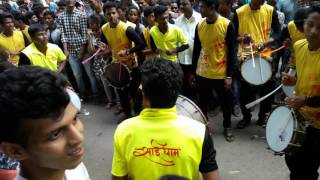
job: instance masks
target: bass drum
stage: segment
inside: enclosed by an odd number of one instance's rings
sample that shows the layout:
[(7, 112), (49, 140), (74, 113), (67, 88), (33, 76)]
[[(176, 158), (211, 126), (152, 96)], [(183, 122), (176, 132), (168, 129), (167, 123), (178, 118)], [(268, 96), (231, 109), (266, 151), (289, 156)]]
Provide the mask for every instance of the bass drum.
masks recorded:
[(177, 113), (180, 115), (185, 116), (200, 122), (206, 125), (207, 125), (207, 119), (198, 106), (191, 100), (184, 96), (180, 95), (179, 95), (176, 102)]

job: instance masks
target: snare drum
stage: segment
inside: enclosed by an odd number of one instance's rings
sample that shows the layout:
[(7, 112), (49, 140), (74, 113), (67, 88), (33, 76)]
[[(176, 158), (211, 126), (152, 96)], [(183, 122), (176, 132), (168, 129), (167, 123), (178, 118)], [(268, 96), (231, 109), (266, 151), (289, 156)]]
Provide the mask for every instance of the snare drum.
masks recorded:
[(206, 125), (207, 125), (207, 119), (202, 112), (198, 106), (191, 100), (181, 95), (179, 95), (176, 102), (177, 113), (180, 115), (185, 116), (198, 121)]
[(267, 142), (272, 151), (289, 154), (293, 154), (298, 151), (302, 144), (304, 140), (305, 135), (305, 131), (307, 126), (305, 122), (302, 117), (291, 109), (286, 106), (280, 106), (275, 108), (269, 116), (266, 128), (266, 136)]
[(115, 88), (121, 89), (129, 86), (132, 78), (131, 73), (131, 71), (125, 64), (117, 62), (115, 62), (108, 65), (104, 68), (104, 75), (107, 80), (110, 84), (112, 86)]
[(262, 57), (256, 56), (253, 58), (254, 59), (250, 58), (244, 61), (241, 65), (241, 70), (240, 68), (241, 74), (242, 76), (245, 81), (253, 85), (260, 85), (264, 84), (271, 79), (272, 75), (272, 67), (269, 61)]

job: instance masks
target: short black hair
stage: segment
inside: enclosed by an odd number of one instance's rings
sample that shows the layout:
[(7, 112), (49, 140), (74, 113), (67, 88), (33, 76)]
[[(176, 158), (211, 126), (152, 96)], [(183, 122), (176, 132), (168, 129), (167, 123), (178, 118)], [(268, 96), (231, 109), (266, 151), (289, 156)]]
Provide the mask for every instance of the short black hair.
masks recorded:
[(294, 15), (294, 20), (293, 18), (294, 23), (298, 28), (303, 29), (304, 21), (307, 18), (308, 14), (309, 10), (310, 12), (310, 8), (308, 7), (301, 7), (303, 8), (299, 8)]
[(5, 19), (7, 18), (11, 18), (13, 20), (14, 19), (11, 13), (2, 13), (4, 14), (0, 14), (0, 24), (3, 24)]
[(103, 6), (103, 12), (105, 13), (107, 9), (114, 8), (118, 9), (116, 8), (118, 8), (118, 4), (115, 2), (111, 1), (107, 1)]
[(66, 6), (64, 0), (61, 0), (57, 2), (57, 6), (59, 7), (63, 7)]
[(36, 15), (34, 12), (30, 11), (26, 14), (26, 17), (28, 20), (32, 18), (32, 16)]
[(144, 17), (146, 17), (146, 18), (154, 12), (154, 10), (152, 6), (148, 6), (150, 7), (146, 7), (144, 10)]
[(22, 22), (20, 21), (24, 22), (22, 23), (28, 24), (27, 18), (24, 16), (23, 16), (21, 12), (17, 11), (13, 11), (12, 14), (15, 20)]
[(55, 18), (55, 13), (51, 11), (45, 11), (43, 15), (43, 17), (48, 16), (48, 15), (52, 17), (53, 18)]
[(130, 5), (127, 11), (128, 14), (130, 10), (133, 9), (137, 10), (138, 14), (139, 17), (141, 13), (139, 8), (135, 6), (132, 5), (131, 7)]
[(25, 129), (23, 125), (28, 122), (40, 120), (45, 118), (49, 118), (54, 120), (58, 118), (67, 106), (70, 100), (68, 95), (65, 89), (67, 85), (65, 78), (61, 75), (53, 72), (47, 69), (35, 66), (20, 66), (22, 67), (12, 68), (0, 73), (0, 115), (1, 119), (0, 134), (0, 143), (7, 142), (19, 144), (24, 147), (28, 147), (28, 137), (27, 133), (28, 129)]
[(157, 4), (164, 6), (170, 6), (171, 4), (171, 0), (159, 0), (159, 3)]
[(165, 13), (168, 9), (167, 6), (162, 5), (158, 5), (154, 7), (153, 11), (156, 18), (160, 16)]
[(214, 6), (215, 10), (218, 10), (220, 4), (219, 0), (199, 0), (204, 3), (208, 6), (210, 7), (211, 5), (211, 7)]
[(101, 16), (94, 14), (89, 17), (89, 21), (90, 25), (92, 23), (99, 24), (97, 25), (101, 26), (102, 20), (101, 21)]
[(40, 24), (36, 23), (38, 24), (31, 24), (29, 27), (28, 32), (30, 36), (30, 37), (34, 38), (36, 34), (37, 33), (42, 31), (46, 31), (46, 26), (44, 24)]
[(311, 14), (313, 13), (317, 13), (320, 14), (320, 2), (319, 4), (315, 4), (311, 6), (310, 6), (307, 17), (306, 18)]
[(183, 79), (183, 73), (180, 65), (169, 60), (164, 59), (160, 58), (161, 59), (156, 59), (145, 61), (142, 66), (141, 71), (141, 81), (143, 92), (145, 97), (149, 99), (151, 108), (170, 108), (174, 106), (176, 102), (178, 95), (181, 91)]

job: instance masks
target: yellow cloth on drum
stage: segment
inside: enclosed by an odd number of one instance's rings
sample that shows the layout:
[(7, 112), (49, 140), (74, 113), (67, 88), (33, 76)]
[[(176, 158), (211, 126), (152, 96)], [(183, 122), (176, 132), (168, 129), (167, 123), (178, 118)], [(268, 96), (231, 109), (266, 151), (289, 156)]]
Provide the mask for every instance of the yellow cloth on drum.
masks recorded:
[(202, 154), (202, 146), (204, 141), (205, 131), (205, 125), (195, 120), (189, 119), (189, 118), (177, 115), (176, 107), (164, 109), (145, 108), (139, 116), (123, 121), (117, 128), (114, 135), (114, 153), (112, 165), (112, 174), (116, 176), (124, 176), (128, 174), (134, 179), (140, 180), (145, 179), (157, 179), (164, 175), (171, 174), (180, 175), (192, 179), (199, 179), (199, 166)]
[(111, 28), (109, 23), (104, 24), (101, 29), (103, 34), (107, 40), (108, 44), (111, 48), (113, 61), (118, 62), (120, 61), (125, 64), (130, 68), (138, 67), (137, 66), (137, 62), (134, 54), (130, 54), (124, 57), (121, 57), (117, 54), (122, 50), (126, 50), (133, 47), (133, 44), (131, 40), (127, 37), (126, 32), (126, 31), (129, 26), (125, 23), (121, 21), (120, 21), (116, 28)]
[(177, 54), (172, 55), (168, 55), (166, 54), (166, 50), (173, 49), (177, 48), (179, 45), (188, 45), (188, 40), (186, 36), (185, 36), (180, 28), (174, 25), (170, 24), (168, 24), (168, 29), (166, 33), (164, 34), (160, 31), (157, 25), (152, 27), (150, 30), (150, 33), (157, 48), (162, 50), (161, 51), (160, 57), (164, 58), (165, 59), (171, 60), (175, 62), (177, 62)]
[[(12, 52), (18, 52), (25, 48), (25, 43), (24, 38), (22, 32), (18, 30), (14, 30), (13, 33), (13, 35), (9, 37), (5, 35), (2, 32), (0, 35), (0, 47), (4, 49), (5, 50)], [(13, 55), (15, 56), (11, 56), (9, 60), (10, 60), (12, 64), (18, 65), (19, 61), (19, 55)]]
[(225, 79), (226, 75), (227, 59), (227, 51), (226, 42), (225, 42), (228, 26), (230, 22), (229, 20), (219, 15), (218, 18), (214, 24), (207, 24), (206, 19), (201, 20), (198, 24), (198, 33), (199, 37), (202, 47), (199, 58), (196, 73), (200, 76), (211, 79)]
[[(320, 96), (320, 48), (316, 51), (310, 51), (308, 48), (308, 43), (306, 39), (297, 41), (294, 45), (295, 57), (296, 62), (297, 80), (295, 90), (297, 96)], [(302, 115), (308, 120), (312, 120), (314, 128), (320, 128), (320, 108), (315, 108), (304, 106), (301, 110)]]
[(247, 34), (250, 34), (253, 40), (253, 44), (260, 44), (260, 43), (268, 41), (270, 38), (272, 20), (272, 16), (274, 8), (272, 6), (265, 4), (263, 4), (259, 10), (251, 10), (250, 6), (251, 5), (248, 4), (244, 5), (238, 9), (236, 11), (238, 18), (239, 24), (239, 28), (238, 32), (239, 36), (243, 36)]
[(47, 50), (46, 54), (41, 53), (36, 47), (34, 44), (35, 43), (32, 43), (23, 50), (22, 53), (26, 55), (30, 61), (31, 64), (35, 66), (38, 66), (50, 69), (51, 70), (56, 72), (58, 69), (58, 63), (63, 61), (66, 60), (66, 57), (63, 52), (57, 45), (49, 43), (47, 45)]
[(288, 29), (291, 41), (292, 41), (292, 45), (293, 44), (299, 40), (304, 39), (305, 39), (305, 37), (304, 33), (299, 31), (296, 26), (294, 22), (292, 21), (291, 20), (288, 24)]

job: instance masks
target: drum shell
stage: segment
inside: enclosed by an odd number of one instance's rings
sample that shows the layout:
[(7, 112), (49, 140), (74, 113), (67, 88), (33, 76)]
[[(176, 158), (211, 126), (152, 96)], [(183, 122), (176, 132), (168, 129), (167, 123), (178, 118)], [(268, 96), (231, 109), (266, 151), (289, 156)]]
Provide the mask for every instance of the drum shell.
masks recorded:
[[(298, 152), (304, 141), (306, 128), (307, 127), (307, 123), (300, 114), (299, 112), (295, 111), (291, 111), (291, 115), (292, 115), (294, 119), (293, 124), (293, 133), (290, 141), (286, 148), (282, 151), (277, 151), (271, 148), (269, 143), (268, 140), (269, 135), (266, 135), (268, 144), (271, 150), (272, 150), (279, 153), (283, 153), (289, 155), (296, 154), (294, 153)], [(276, 106), (271, 112), (268, 117), (267, 129), (268, 129), (269, 120), (275, 110), (280, 107), (286, 107), (289, 109), (287, 106)], [(265, 132), (268, 133), (267, 131)]]
[(206, 117), (202, 112), (200, 108), (191, 100), (181, 95), (179, 95), (176, 102), (177, 113), (180, 115), (185, 116), (189, 118), (193, 119), (206, 125), (207, 125), (207, 121), (208, 122)]
[[(121, 89), (125, 88), (129, 86), (132, 79), (131, 71), (125, 64), (117, 62), (113, 62), (111, 63), (105, 67), (104, 68), (104, 74), (103, 74), (112, 87), (119, 89)], [(121, 74), (121, 75), (119, 74), (120, 72)]]

